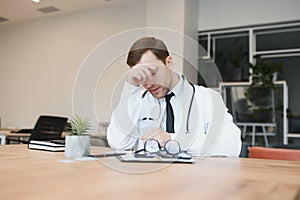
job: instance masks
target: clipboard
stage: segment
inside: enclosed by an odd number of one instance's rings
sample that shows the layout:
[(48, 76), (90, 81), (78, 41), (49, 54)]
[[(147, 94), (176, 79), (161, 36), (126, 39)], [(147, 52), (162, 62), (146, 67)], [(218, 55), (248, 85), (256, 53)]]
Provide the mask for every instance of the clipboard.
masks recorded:
[(146, 157), (136, 156), (136, 154), (135, 154), (129, 153), (131, 154), (128, 154), (117, 156), (118, 159), (123, 162), (128, 162), (145, 163), (185, 163), (190, 164), (195, 163), (195, 160), (191, 158), (190, 159), (174, 158), (168, 158), (156, 156)]

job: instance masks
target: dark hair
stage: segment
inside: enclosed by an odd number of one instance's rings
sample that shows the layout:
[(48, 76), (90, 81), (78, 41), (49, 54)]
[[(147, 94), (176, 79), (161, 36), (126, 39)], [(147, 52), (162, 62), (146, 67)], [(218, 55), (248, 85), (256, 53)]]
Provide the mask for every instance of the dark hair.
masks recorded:
[(150, 50), (155, 56), (165, 64), (166, 64), (166, 59), (169, 55), (168, 49), (167, 48), (163, 41), (155, 38), (153, 37), (144, 37), (134, 42), (130, 49), (128, 53), (127, 60), (127, 64), (131, 67), (132, 67), (138, 63), (144, 53)]

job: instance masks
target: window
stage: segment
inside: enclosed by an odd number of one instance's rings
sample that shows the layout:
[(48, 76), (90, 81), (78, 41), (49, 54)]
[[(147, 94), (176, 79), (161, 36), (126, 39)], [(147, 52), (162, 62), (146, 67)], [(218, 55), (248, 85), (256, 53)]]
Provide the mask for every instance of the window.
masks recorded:
[(205, 50), (210, 52), (210, 54), (214, 61), (221, 75), (223, 81), (249, 81), (249, 67), (248, 63), (249, 57), (249, 42), (248, 32), (234, 32), (227, 34), (212, 34), (210, 41), (210, 48), (208, 48), (209, 43), (207, 35), (199, 35), (199, 43)]
[(300, 48), (300, 36), (299, 38), (300, 32), (300, 27), (296, 26), (297, 27), (290, 27), (280, 28), (274, 29), (276, 28), (264, 30), (259, 30), (255, 32), (256, 36), (256, 51), (280, 50), (282, 50), (295, 49)]
[[(286, 80), (288, 87), (288, 107), (291, 113), (300, 117), (300, 106), (299, 102), (300, 96), (299, 90), (300, 80), (299, 76), (300, 72), (300, 22), (285, 23), (264, 25), (259, 25), (246, 28), (220, 30), (212, 31), (199, 32), (199, 44), (208, 52), (206, 58), (214, 61), (221, 75), (222, 79), (217, 82), (214, 87), (218, 87), (220, 82), (247, 82), (251, 83), (251, 72), (249, 67), (249, 63), (255, 64), (256, 63), (265, 60), (270, 60), (273, 62), (282, 62), (284, 65), (283, 71), (277, 75), (277, 80)], [(286, 132), (287, 128), (283, 127), (284, 135), (289, 135), (286, 137), (300, 137), (295, 135), (293, 136)], [(203, 62), (199, 62), (199, 67), (201, 70)], [(300, 123), (295, 126), (298, 126), (300, 131)], [(283, 126), (286, 126), (283, 118)], [(198, 84), (203, 84), (200, 80)], [(293, 127), (289, 127), (289, 129), (293, 129)], [(282, 99), (278, 101), (284, 101)]]

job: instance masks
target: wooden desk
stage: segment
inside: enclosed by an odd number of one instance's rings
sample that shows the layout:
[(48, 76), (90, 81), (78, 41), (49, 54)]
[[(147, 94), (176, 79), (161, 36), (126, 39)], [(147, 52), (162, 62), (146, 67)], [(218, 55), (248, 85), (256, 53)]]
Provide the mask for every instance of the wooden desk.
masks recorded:
[(19, 140), (25, 139), (24, 141), (26, 142), (30, 136), (32, 134), (30, 133), (12, 133), (11, 131), (15, 130), (13, 129), (0, 129), (0, 134), (1, 142), (2, 146), (4, 144), (6, 144), (6, 139), (13, 138), (17, 138)]
[[(300, 175), (300, 162), (279, 161), (237, 158), (214, 158), (196, 159), (196, 164), (171, 164), (123, 163), (113, 157), (90, 161), (78, 161), (71, 163), (63, 163), (64, 154), (32, 150), (28, 150), (25, 145), (1, 145), (0, 150), (0, 169), (1, 175), (0, 182), (1, 186), (0, 199), (122, 199), (218, 199), (244, 199), (276, 199), (280, 200), (299, 199)], [(120, 172), (104, 165), (114, 164), (119, 166), (140, 169), (155, 165), (163, 168), (150, 173), (134, 174)], [(107, 151), (107, 148), (96, 147), (92, 149), (94, 153)]]
[[(9, 145), (9, 141), (11, 140), (13, 141), (15, 137), (16, 139), (14, 140), (20, 141), (24, 143), (27, 143), (31, 133), (14, 133), (10, 132), (16, 129), (14, 129), (0, 129), (0, 144), (2, 145), (6, 144), (6, 142), (7, 140)], [(108, 146), (107, 139), (106, 141), (106, 136), (102, 134), (91, 133), (89, 134), (91, 137), (91, 143), (100, 146), (98, 145), (104, 146)], [(63, 132), (62, 134), (62, 138), (63, 138), (68, 134), (67, 132)]]

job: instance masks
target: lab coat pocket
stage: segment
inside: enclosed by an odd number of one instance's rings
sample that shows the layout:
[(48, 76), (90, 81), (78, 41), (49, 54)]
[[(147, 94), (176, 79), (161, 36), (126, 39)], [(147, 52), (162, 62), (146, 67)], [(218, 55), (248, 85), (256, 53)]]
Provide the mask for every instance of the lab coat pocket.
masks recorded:
[(139, 119), (139, 132), (140, 136), (144, 135), (145, 134), (151, 129), (154, 127), (155, 127), (155, 120), (151, 119), (153, 118), (149, 118), (143, 117), (145, 118)]

